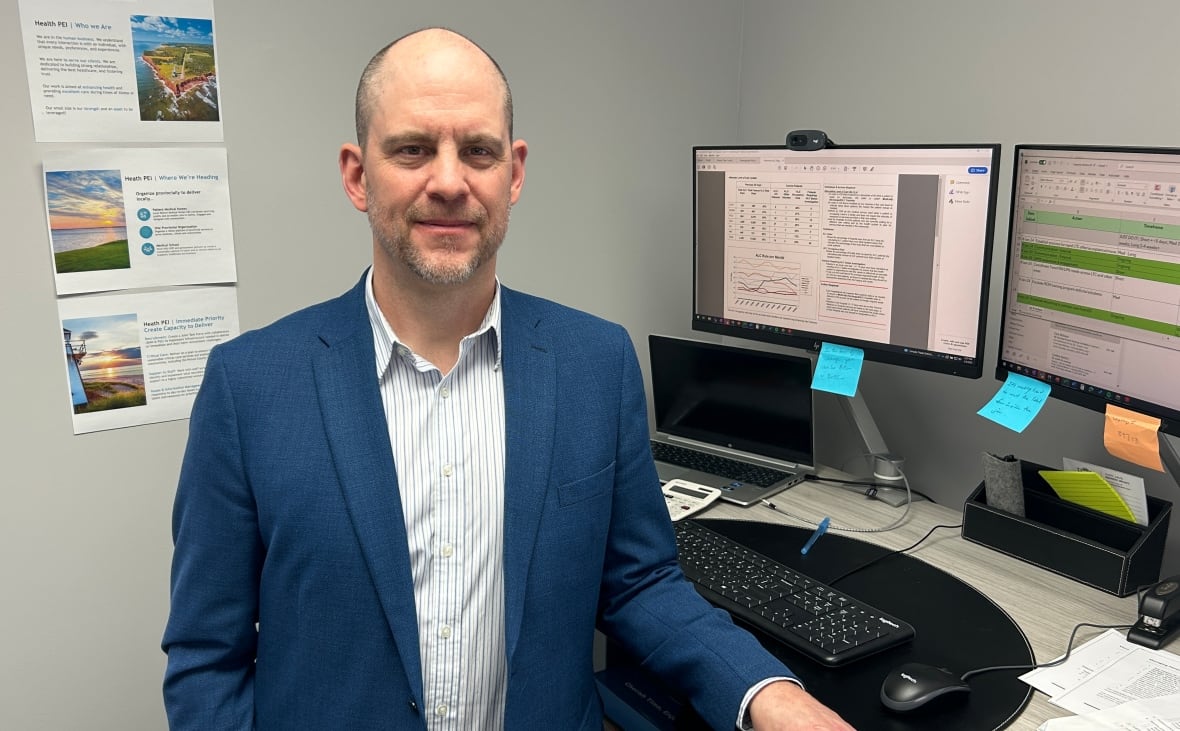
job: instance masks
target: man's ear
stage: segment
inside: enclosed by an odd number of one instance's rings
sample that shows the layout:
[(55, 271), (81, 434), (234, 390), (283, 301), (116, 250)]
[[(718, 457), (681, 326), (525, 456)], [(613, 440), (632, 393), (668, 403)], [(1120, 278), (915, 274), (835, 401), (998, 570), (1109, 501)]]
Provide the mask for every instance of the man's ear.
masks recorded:
[(346, 143), (341, 146), (339, 157), (339, 164), (343, 186), (347, 196), (358, 211), (367, 212), (367, 200), (362, 151), (359, 146), (351, 143)]
[(512, 178), (510, 186), (510, 203), (515, 204), (519, 199), (524, 182), (525, 174), (525, 161), (528, 151), (527, 143), (518, 139), (513, 142), (511, 150), (512, 164), (513, 162)]

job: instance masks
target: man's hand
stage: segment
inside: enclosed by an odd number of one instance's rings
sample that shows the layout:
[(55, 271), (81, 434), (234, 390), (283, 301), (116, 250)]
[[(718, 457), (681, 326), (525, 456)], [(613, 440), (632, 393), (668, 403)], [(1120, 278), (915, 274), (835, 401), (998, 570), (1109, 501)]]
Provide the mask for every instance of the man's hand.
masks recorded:
[(758, 691), (750, 702), (748, 710), (755, 731), (854, 731), (853, 727), (840, 718), (835, 712), (823, 705), (798, 685), (788, 681), (778, 681), (770, 684)]

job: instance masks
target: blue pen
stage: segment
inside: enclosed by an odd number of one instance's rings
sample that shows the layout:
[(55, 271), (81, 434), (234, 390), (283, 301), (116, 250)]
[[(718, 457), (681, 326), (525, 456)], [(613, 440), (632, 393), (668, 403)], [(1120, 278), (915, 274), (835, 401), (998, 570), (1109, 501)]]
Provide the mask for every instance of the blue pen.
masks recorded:
[(830, 521), (830, 517), (826, 517), (821, 520), (816, 529), (808, 540), (801, 549), (801, 554), (806, 555), (815, 543), (828, 529)]

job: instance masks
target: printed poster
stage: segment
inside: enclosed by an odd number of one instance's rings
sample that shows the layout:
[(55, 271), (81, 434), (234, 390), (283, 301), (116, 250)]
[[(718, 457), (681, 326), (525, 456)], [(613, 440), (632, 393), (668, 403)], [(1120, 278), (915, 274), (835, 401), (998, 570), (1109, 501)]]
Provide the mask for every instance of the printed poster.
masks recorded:
[(45, 156), (43, 165), (50, 250), (58, 295), (158, 286), (236, 282), (236, 269), (225, 149), (117, 149), (61, 152)]
[(35, 134), (37, 142), (145, 141), (150, 142), (219, 142), (223, 140), (221, 102), (212, 0), (18, 0)]
[(236, 292), (233, 286), (180, 288), (165, 291), (86, 295), (58, 299), (64, 349), (65, 376), (62, 389), (68, 394), (75, 434), (188, 418), (211, 348), (239, 334)]

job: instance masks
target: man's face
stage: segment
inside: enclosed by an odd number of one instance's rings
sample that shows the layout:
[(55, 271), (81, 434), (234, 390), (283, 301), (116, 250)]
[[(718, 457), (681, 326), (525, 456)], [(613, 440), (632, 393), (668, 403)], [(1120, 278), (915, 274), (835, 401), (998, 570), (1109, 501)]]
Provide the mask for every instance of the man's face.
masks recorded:
[(423, 281), (436, 284), (464, 283), (495, 257), (507, 231), (510, 207), (519, 198), (526, 146), (509, 138), (504, 106), (504, 88), (497, 75), (489, 75), (487, 65), (458, 52), (438, 54), (419, 64), (403, 64), (381, 76), (363, 155), (365, 207), (376, 242), (394, 266), (405, 266)]

